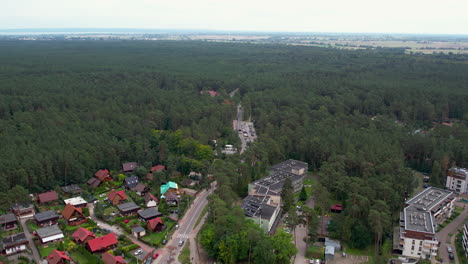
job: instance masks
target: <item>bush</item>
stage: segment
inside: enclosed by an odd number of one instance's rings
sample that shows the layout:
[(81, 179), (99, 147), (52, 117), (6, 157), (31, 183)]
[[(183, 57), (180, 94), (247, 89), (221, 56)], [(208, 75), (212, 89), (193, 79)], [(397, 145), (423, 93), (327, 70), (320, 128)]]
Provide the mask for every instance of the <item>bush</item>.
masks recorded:
[(124, 247), (121, 248), (124, 253), (127, 253), (128, 252), (136, 249), (140, 247), (139, 246), (135, 244), (134, 244)]

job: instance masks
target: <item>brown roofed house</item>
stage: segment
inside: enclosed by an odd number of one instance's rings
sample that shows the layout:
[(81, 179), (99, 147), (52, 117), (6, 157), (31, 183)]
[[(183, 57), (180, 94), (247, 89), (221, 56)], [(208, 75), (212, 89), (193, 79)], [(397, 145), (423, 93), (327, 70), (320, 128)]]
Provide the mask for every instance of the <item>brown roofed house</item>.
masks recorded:
[(103, 182), (106, 181), (111, 181), (112, 179), (111, 175), (110, 174), (109, 170), (105, 169), (101, 169), (97, 171), (94, 176), (98, 179)]
[(140, 182), (140, 184), (139, 182), (135, 188), (136, 194), (140, 196), (144, 196), (149, 190), (149, 188), (144, 184)]
[(104, 263), (105, 264), (126, 264), (126, 262), (124, 260), (121, 256), (115, 256), (109, 253), (110, 252), (106, 252), (102, 254), (102, 260)]
[(44, 193), (38, 194), (38, 199), (40, 204), (42, 204), (56, 202), (58, 201), (58, 194), (54, 191), (49, 191)]
[(166, 204), (170, 205), (171, 206), (177, 206), (177, 203), (178, 205), (180, 199), (177, 194), (176, 194), (173, 192), (167, 192), (164, 199), (165, 199)]
[(46, 259), (48, 262), (48, 264), (66, 264), (71, 263), (72, 259), (67, 255), (65, 251), (63, 251), (53, 250), (46, 258)]
[(162, 221), (161, 217), (157, 217), (157, 218), (152, 219), (148, 221), (147, 226), (148, 230), (150, 230), (154, 232), (159, 232), (163, 230), (164, 230), (165, 226)]
[(33, 216), (35, 214), (35, 210), (33, 205), (31, 204), (23, 204), (17, 203), (13, 205), (12, 206), (10, 210), (16, 216), (20, 219), (23, 218), (25, 218)]
[(103, 182), (98, 179), (93, 177), (94, 178), (90, 178), (87, 182), (87, 184), (94, 188), (96, 188)]
[(73, 238), (76, 243), (85, 243), (90, 240), (95, 238), (96, 237), (94, 233), (87, 229), (82, 227), (79, 227), (72, 235)]
[(110, 233), (105, 235), (88, 241), (87, 244), (91, 252), (101, 252), (109, 250), (114, 248), (118, 243), (117, 237), (116, 237), (114, 233)]
[(127, 172), (131, 172), (135, 171), (138, 166), (136, 162), (126, 162), (128, 163), (123, 163), (122, 168), (123, 166), (123, 170), (126, 174)]
[(108, 195), (109, 202), (113, 205), (117, 205), (121, 203), (123, 201), (127, 199), (127, 198), (124, 191), (123, 190), (119, 191), (111, 190)]
[(7, 230), (16, 228), (17, 219), (15, 215), (12, 213), (7, 213), (9, 214), (1, 215), (0, 216), (0, 225), (3, 230)]
[(83, 213), (82, 208), (78, 208), (70, 204), (67, 204), (63, 210), (62, 213), (63, 218), (66, 220), (69, 225), (78, 225), (83, 223), (86, 222), (86, 218), (84, 214)]
[(156, 207), (158, 204), (158, 200), (155, 196), (148, 192), (144, 197), (146, 207), (148, 208), (152, 207)]

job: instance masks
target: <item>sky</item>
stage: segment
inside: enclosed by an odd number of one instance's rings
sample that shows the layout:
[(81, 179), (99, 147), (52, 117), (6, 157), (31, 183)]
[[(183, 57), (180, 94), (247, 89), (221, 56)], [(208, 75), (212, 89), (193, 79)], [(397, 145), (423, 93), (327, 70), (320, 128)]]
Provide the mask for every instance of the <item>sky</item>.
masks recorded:
[(49, 28), (134, 28), (157, 29), (180, 29), (246, 31), (303, 32), (340, 32), (446, 34), (468, 34), (468, 0), (462, 0), (353, 0), (202, 0), (0, 0), (0, 29)]

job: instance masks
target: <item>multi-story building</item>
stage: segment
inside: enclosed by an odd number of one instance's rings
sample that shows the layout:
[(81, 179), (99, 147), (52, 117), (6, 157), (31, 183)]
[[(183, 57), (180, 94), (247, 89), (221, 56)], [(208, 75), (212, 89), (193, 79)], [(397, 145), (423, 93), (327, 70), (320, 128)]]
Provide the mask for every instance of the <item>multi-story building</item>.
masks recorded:
[(463, 229), (462, 245), (464, 250), (465, 255), (468, 259), (468, 221), (465, 221)]
[(436, 233), (437, 225), (443, 222), (452, 215), (455, 200), (455, 196), (452, 192), (437, 188), (432, 187), (426, 189), (407, 201), (406, 206), (400, 216), (400, 227), (399, 231), (400, 237), (398, 246), (401, 251), (403, 256), (415, 258), (429, 258), (437, 255), (439, 242)]
[(468, 170), (464, 168), (459, 168), (456, 167), (449, 169), (447, 175), (446, 187), (451, 190), (458, 193), (464, 193), (464, 194), (468, 193)]
[(259, 224), (262, 229), (268, 233), (273, 230), (272, 229), (281, 210), (280, 203), (281, 199), (280, 196), (253, 195), (252, 195), (248, 195), (245, 199), (241, 207), (243, 210), (246, 217), (253, 220), (255, 223)]

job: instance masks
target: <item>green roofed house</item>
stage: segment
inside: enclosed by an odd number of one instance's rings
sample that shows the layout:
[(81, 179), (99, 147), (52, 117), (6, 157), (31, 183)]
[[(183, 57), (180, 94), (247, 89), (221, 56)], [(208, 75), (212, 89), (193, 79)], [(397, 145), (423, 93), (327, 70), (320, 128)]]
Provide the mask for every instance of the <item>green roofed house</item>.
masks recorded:
[(170, 181), (165, 184), (161, 185), (160, 190), (162, 200), (163, 199), (164, 199), (167, 192), (172, 192), (178, 195), (179, 194), (178, 187), (177, 183)]

